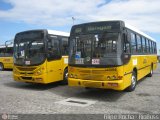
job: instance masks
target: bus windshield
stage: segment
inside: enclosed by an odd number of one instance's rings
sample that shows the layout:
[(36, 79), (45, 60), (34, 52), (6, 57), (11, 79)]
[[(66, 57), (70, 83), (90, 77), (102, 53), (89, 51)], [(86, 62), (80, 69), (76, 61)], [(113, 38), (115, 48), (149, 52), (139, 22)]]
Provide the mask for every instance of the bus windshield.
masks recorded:
[(45, 50), (44, 39), (36, 38), (32, 37), (34, 38), (29, 37), (31, 38), (23, 38), (23, 36), (19, 38), (15, 38), (14, 47), (14, 63), (20, 65), (34, 65), (41, 64), (45, 59)]
[(107, 58), (115, 56), (116, 57), (118, 49), (117, 44), (119, 43), (120, 39), (120, 33), (118, 32), (104, 32), (96, 34), (78, 35), (76, 36), (71, 36), (70, 41), (70, 64), (93, 65), (107, 65)]

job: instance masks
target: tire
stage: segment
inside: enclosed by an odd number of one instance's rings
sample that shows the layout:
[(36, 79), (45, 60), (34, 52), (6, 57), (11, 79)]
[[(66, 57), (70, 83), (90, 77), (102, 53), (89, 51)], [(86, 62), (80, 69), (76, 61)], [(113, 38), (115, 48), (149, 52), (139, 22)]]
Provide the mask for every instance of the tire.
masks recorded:
[(3, 71), (4, 70), (4, 66), (1, 62), (0, 64), (0, 71)]
[(64, 71), (62, 84), (68, 84), (68, 69), (65, 69)]
[(137, 76), (135, 71), (133, 71), (132, 74), (131, 80), (131, 84), (126, 90), (127, 92), (131, 92), (135, 90), (137, 83)]
[(151, 64), (150, 73), (146, 76), (151, 77), (152, 77), (153, 73), (153, 66)]

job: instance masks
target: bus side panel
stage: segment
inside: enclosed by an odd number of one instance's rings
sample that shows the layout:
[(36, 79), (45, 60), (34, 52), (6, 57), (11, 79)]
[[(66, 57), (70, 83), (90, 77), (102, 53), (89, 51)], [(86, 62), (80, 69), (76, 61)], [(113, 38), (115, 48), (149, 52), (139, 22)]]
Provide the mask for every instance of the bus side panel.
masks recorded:
[(7, 58), (6, 65), (7, 63), (7, 68), (12, 69), (13, 69), (13, 57), (7, 57), (6, 60)]
[(134, 69), (136, 70), (137, 74), (137, 80), (139, 80), (145, 76), (149, 73), (149, 67), (147, 67), (148, 64), (146, 62), (147, 58), (148, 60), (147, 56), (143, 55), (145, 56), (137, 55), (132, 55), (132, 56), (129, 63), (125, 65), (124, 66), (124, 83), (126, 83), (126, 85), (130, 86), (131, 82), (132, 73)]
[(52, 61), (48, 61), (47, 64), (47, 75), (48, 73), (47, 77), (48, 75), (47, 83), (54, 82), (61, 80), (62, 72), (62, 67), (61, 60), (54, 60)]
[(0, 58), (0, 62), (4, 65), (4, 68), (13, 69), (13, 57), (2, 57), (4, 58)]
[(153, 55), (153, 59), (152, 57), (153, 63), (153, 69), (154, 71), (157, 67), (158, 62), (157, 55)]
[(137, 59), (137, 74), (138, 72), (137, 76), (137, 80), (139, 80), (144, 77), (149, 73), (150, 69), (150, 62), (148, 61), (150, 61), (146, 55), (141, 55), (139, 56), (135, 56)]
[(59, 60), (52, 60), (54, 61), (47, 62), (47, 70), (48, 78), (47, 83), (59, 81), (63, 80), (64, 71), (65, 67), (66, 69), (68, 65), (68, 56), (64, 56)]
[(132, 56), (129, 62), (130, 63), (125, 64), (124, 67), (124, 82), (126, 85), (126, 89), (129, 85), (130, 87), (131, 81), (131, 80), (133, 69), (133, 62), (132, 62), (134, 58)]
[[(137, 70), (137, 79), (139, 80), (144, 77), (148, 74), (149, 74), (151, 69), (151, 65), (153, 64), (153, 70), (155, 70), (157, 66), (156, 62), (157, 60), (155, 55), (132, 55), (130, 62), (128, 64), (124, 65), (124, 81), (128, 82), (126, 80), (128, 79), (130, 82), (131, 78), (132, 72), (134, 68)], [(131, 85), (131, 82), (130, 83)]]

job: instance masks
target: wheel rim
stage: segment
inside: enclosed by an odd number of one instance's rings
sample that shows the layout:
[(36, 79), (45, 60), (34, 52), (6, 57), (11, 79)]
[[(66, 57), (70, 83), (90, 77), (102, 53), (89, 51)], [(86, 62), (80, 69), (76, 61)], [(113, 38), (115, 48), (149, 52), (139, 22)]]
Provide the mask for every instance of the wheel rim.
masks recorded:
[(64, 78), (65, 76), (65, 80), (69, 79), (68, 78), (68, 72), (66, 72)]
[(153, 72), (152, 67), (151, 69), (151, 72), (150, 72), (152, 76)]
[(135, 87), (136, 85), (136, 78), (133, 74), (132, 79), (132, 86)]

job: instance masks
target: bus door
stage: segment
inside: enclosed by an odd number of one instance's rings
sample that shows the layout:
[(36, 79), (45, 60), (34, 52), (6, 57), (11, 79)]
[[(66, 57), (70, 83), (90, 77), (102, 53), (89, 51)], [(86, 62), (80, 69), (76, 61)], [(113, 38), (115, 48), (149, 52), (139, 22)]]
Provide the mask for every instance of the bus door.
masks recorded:
[(60, 40), (58, 40), (57, 36), (53, 36), (55, 37), (50, 37), (49, 41), (48, 39), (48, 43), (47, 58), (48, 61), (47, 64), (48, 80), (55, 81), (62, 80), (62, 73), (63, 75), (62, 70), (61, 56), (60, 47)]

